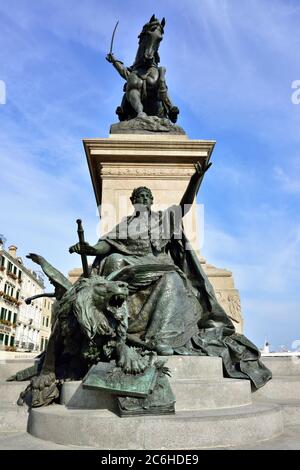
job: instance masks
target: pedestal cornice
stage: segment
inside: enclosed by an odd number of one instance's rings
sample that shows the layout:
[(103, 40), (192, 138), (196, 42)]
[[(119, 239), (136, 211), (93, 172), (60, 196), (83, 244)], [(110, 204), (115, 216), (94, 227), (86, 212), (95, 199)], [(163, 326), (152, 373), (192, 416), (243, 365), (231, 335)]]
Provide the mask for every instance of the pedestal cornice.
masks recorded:
[(186, 135), (168, 135), (116, 134), (106, 138), (83, 139), (83, 142), (98, 206), (102, 203), (102, 194), (103, 178), (137, 178), (141, 179), (160, 176), (166, 178), (189, 179), (194, 169), (194, 163), (209, 160), (216, 142), (212, 140), (190, 140)]

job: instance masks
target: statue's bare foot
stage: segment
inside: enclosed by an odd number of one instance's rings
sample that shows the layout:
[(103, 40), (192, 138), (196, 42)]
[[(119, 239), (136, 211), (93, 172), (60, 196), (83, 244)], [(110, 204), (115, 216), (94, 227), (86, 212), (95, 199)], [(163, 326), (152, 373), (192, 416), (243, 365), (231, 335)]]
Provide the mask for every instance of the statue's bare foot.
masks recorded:
[(125, 373), (132, 374), (138, 374), (143, 372), (146, 368), (148, 364), (148, 357), (144, 357), (139, 354), (135, 348), (126, 345), (122, 343), (118, 345), (116, 349), (117, 353), (117, 365), (122, 368)]
[(142, 111), (143, 112), (140, 112), (137, 114), (137, 118), (142, 118), (147, 117), (147, 114), (146, 113)]
[(155, 350), (159, 356), (169, 356), (174, 354), (174, 350), (168, 345), (163, 344), (165, 343), (161, 343), (156, 346)]
[(59, 392), (56, 383), (56, 379), (55, 374), (51, 372), (47, 374), (41, 374), (40, 376), (34, 377), (31, 381), (32, 402), (31, 406), (34, 407), (46, 406), (55, 400), (59, 396)]

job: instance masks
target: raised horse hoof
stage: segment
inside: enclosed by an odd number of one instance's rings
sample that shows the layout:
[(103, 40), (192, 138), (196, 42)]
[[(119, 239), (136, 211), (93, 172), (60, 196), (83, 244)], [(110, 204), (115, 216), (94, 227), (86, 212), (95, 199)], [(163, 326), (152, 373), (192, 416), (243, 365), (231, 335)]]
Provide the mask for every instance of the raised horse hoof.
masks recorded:
[(117, 113), (120, 122), (125, 121), (126, 119), (126, 115), (122, 107), (120, 106), (118, 106), (116, 110), (116, 115)]
[(179, 112), (179, 111), (178, 107), (174, 106), (170, 109), (170, 110), (168, 114), (169, 114), (169, 119), (172, 121), (170, 122), (176, 123)]

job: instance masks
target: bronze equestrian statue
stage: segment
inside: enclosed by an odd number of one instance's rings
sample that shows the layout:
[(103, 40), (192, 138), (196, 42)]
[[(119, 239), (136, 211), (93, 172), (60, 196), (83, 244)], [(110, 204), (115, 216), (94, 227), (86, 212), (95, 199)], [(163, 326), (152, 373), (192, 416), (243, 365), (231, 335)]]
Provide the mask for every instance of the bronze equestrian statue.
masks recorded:
[(165, 22), (164, 18), (160, 21), (153, 15), (148, 23), (144, 25), (142, 31), (139, 36), (139, 45), (135, 60), (131, 67), (126, 67), (122, 62), (115, 58), (111, 50), (106, 57), (106, 58), (126, 81), (124, 88), (125, 92), (120, 106), (116, 109), (116, 113), (121, 121), (129, 120), (137, 117), (154, 116), (162, 118), (167, 118), (175, 124), (179, 111), (177, 107), (173, 105), (168, 94), (168, 90), (165, 79), (166, 68), (158, 66), (160, 59), (158, 51), (160, 43), (163, 38)]

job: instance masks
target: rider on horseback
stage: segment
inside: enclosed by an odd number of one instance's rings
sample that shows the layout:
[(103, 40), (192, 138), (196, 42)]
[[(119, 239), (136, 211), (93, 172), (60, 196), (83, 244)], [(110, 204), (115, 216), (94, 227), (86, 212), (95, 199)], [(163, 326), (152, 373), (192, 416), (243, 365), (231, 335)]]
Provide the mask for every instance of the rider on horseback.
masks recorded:
[(136, 117), (153, 116), (157, 116), (163, 118), (168, 118), (174, 123), (176, 122), (179, 109), (172, 104), (167, 91), (168, 89), (165, 80), (165, 76), (166, 68), (157, 66), (160, 60), (158, 52), (159, 45), (163, 37), (165, 22), (164, 17), (161, 22), (153, 15), (148, 23), (145, 24), (139, 38), (139, 46), (134, 63), (131, 67), (125, 67), (123, 63), (115, 58), (111, 51), (106, 58), (116, 69), (119, 73), (127, 82), (124, 87), (125, 94), (124, 94), (121, 105), (116, 110), (120, 121), (132, 119)]

